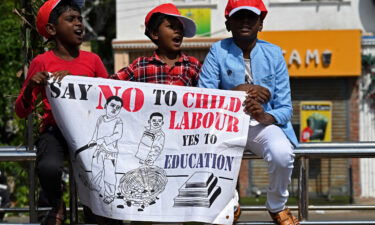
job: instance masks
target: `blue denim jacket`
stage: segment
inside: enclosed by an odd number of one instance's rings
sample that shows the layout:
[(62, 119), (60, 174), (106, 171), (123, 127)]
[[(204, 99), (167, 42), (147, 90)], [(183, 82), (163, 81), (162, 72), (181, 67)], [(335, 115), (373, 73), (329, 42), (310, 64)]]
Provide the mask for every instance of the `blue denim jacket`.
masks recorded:
[[(265, 41), (258, 40), (255, 46), (250, 53), (251, 67), (253, 78), (253, 83), (264, 87), (268, 88), (271, 93), (270, 101), (263, 105), (265, 111), (274, 117), (278, 126), (280, 126), (293, 145), (297, 146), (298, 142), (290, 121), (292, 117), (293, 112), (291, 100), (291, 95), (288, 72), (281, 48)], [(238, 85), (245, 83), (245, 67), (242, 50), (234, 43), (233, 38), (227, 38), (213, 44), (208, 54), (205, 59), (200, 75), (198, 86), (206, 88), (216, 88), (229, 90)]]

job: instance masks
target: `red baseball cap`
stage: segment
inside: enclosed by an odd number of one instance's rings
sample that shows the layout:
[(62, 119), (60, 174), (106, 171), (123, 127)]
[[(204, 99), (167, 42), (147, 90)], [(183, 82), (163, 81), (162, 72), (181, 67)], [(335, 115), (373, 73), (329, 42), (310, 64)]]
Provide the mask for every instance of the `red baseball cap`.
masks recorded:
[[(61, 0), (47, 0), (40, 8), (37, 15), (36, 21), (36, 25), (38, 33), (48, 39), (50, 36), (47, 32), (45, 28), (49, 20), (50, 15), (53, 9), (59, 4)], [(81, 8), (82, 8), (84, 4), (84, 0), (71, 0), (76, 4)]]
[(187, 17), (182, 16), (176, 6), (170, 3), (165, 3), (167, 4), (162, 4), (158, 6), (153, 9), (146, 15), (145, 22), (145, 24), (146, 28), (151, 18), (154, 13), (160, 13), (171, 16), (177, 17), (183, 25), (184, 31), (184, 36), (187, 37), (192, 37), (195, 35), (196, 31), (196, 26), (195, 22), (191, 19)]
[(251, 11), (258, 15), (263, 19), (265, 18), (268, 11), (267, 10), (262, 0), (228, 0), (227, 7), (226, 5), (225, 12), (225, 16), (227, 19), (235, 13), (243, 9)]

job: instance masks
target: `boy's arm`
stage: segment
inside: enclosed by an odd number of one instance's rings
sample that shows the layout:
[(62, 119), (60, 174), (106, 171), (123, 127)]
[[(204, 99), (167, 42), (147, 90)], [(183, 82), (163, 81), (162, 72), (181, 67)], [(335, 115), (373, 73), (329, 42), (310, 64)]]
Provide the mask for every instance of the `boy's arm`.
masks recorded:
[(275, 119), (277, 124), (283, 125), (287, 123), (291, 120), (293, 113), (291, 98), (291, 93), (289, 80), (289, 76), (286, 64), (282, 53), (280, 48), (276, 60), (276, 64), (277, 62), (275, 70), (276, 72), (275, 78), (276, 77), (274, 93), (272, 97), (273, 105), (272, 110), (266, 112), (272, 115)]
[(192, 86), (195, 87), (198, 85), (199, 77), (199, 75), (202, 65), (198, 59), (194, 57), (190, 57), (190, 61), (191, 61), (190, 65), (192, 72)]
[(15, 110), (17, 115), (21, 118), (23, 118), (29, 115), (35, 107), (35, 103), (37, 98), (39, 94), (46, 84), (50, 76), (52, 76), (54, 82), (60, 82), (67, 75), (71, 73), (68, 71), (58, 71), (51, 74), (46, 71), (38, 72), (26, 79), (24, 83), (23, 87), (16, 101), (15, 106)]
[(102, 117), (103, 116), (99, 117), (96, 123), (94, 132), (93, 133), (92, 137), (89, 143), (89, 144), (92, 143), (96, 143), (96, 142), (98, 138), (98, 130), (100, 125), (102, 121)]
[(158, 135), (157, 136), (154, 141), (151, 147), (150, 153), (148, 155), (146, 160), (153, 161), (154, 161), (158, 158), (162, 151), (164, 147), (165, 137), (164, 133)]
[(123, 130), (123, 124), (121, 119), (118, 119), (117, 123), (116, 124), (112, 135), (110, 136), (103, 137), (106, 145), (109, 145), (114, 142), (119, 140), (122, 136)]
[(31, 63), (28, 72), (27, 76), (24, 82), (21, 90), (15, 103), (15, 112), (20, 118), (24, 118), (28, 116), (32, 111), (35, 107), (35, 103), (40, 92), (44, 86), (43, 86), (48, 78), (49, 75), (46, 71), (42, 72), (43, 70), (41, 63), (34, 59)]
[(128, 66), (121, 69), (117, 72), (109, 77), (112, 79), (121, 80), (123, 80), (130, 81), (128, 80), (134, 81), (134, 72), (137, 66), (140, 59), (141, 58), (137, 58), (137, 59), (133, 61), (133, 63)]
[(209, 88), (219, 88), (220, 78), (220, 71), (219, 66), (216, 55), (215, 45), (213, 45), (210, 49), (210, 50), (205, 59), (199, 75), (198, 87)]

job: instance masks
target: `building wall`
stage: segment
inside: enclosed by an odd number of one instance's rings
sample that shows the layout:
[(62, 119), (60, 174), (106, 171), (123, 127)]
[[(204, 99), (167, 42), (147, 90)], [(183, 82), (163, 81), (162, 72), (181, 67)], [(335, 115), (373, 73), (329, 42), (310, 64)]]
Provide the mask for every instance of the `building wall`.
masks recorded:
[[(359, 29), (364, 34), (375, 33), (375, 0), (344, 0), (330, 1), (322, 0), (316, 1), (286, 0), (264, 0), (269, 12), (264, 23), (264, 31), (326, 30), (349, 29)], [(332, 101), (333, 105), (332, 113), (332, 142), (366, 140), (359, 135), (365, 132), (360, 125), (359, 114), (364, 115), (367, 111), (359, 111), (358, 90), (357, 77), (344, 78), (339, 75), (331, 78), (310, 78), (292, 77), (291, 84), (294, 111), (293, 124), (298, 128), (300, 118), (299, 105), (301, 101), (313, 100), (320, 101)], [(125, 41), (130, 42), (139, 40), (149, 42), (144, 34), (144, 17), (150, 9), (162, 3), (173, 2), (180, 8), (209, 8), (211, 12), (211, 38), (219, 39), (230, 36), (224, 26), (225, 19), (223, 13), (227, 1), (217, 0), (149, 0), (142, 1), (126, 0), (117, 0), (117, 36), (115, 42)], [(311, 160), (310, 190), (318, 195), (323, 194), (349, 193), (349, 167), (353, 172), (354, 192), (356, 197), (361, 196), (361, 191), (364, 187), (361, 179), (365, 179), (372, 170), (361, 167), (361, 159), (323, 159), (321, 160)], [(266, 166), (262, 160), (244, 160), (241, 167), (240, 180), (240, 192), (241, 196), (253, 194), (254, 188), (265, 189), (268, 182)], [(139, 55), (150, 55), (153, 50), (152, 48), (142, 49), (125, 49), (118, 48), (115, 52), (116, 70), (127, 65)], [(196, 57), (203, 61), (209, 47), (198, 49), (184, 49), (188, 54)], [(291, 188), (292, 193), (297, 190), (297, 180), (293, 178)], [(194, 42), (195, 38), (183, 40), (185, 42), (190, 41)], [(348, 54), (360, 54), (358, 51)], [(367, 120), (374, 120), (366, 116)]]
[(375, 13), (374, 15), (375, 6), (372, 1), (368, 0), (321, 1), (307, 1), (303, 2), (295, 0), (268, 0), (267, 2), (269, 13), (265, 22), (265, 28), (272, 30), (314, 30), (347, 29), (360, 29), (366, 32), (375, 32)]
[[(300, 120), (299, 105), (301, 101), (332, 101), (332, 142), (342, 142), (356, 140), (358, 133), (358, 129), (352, 129), (359, 124), (354, 118), (358, 116), (358, 112), (348, 113), (353, 109), (358, 108), (358, 105), (351, 105), (351, 100), (356, 98), (356, 78), (346, 79), (348, 78), (325, 78), (321, 79), (311, 78), (306, 78), (302, 79), (296, 78), (291, 78), (291, 86), (294, 114), (292, 121), (293, 125), (299, 126)], [(318, 159), (316, 160), (310, 160), (310, 166), (309, 189), (313, 195), (326, 195), (330, 194), (349, 195), (349, 167), (350, 159)], [(252, 160), (248, 166), (249, 170), (250, 182), (252, 186), (242, 192), (243, 195), (252, 195), (253, 188), (259, 189), (265, 191), (268, 183), (267, 168), (266, 163), (261, 160)], [(290, 188), (292, 194), (296, 194), (298, 182), (297, 179), (297, 171), (293, 171), (293, 177), (292, 184)], [(356, 104), (355, 100), (352, 104)], [(298, 134), (298, 130), (295, 132)]]
[[(264, 31), (279, 30), (321, 30), (344, 29), (359, 29), (364, 31), (364, 33), (375, 32), (375, 5), (372, 0), (349, 0), (327, 1), (321, 0), (317, 1), (285, 0), (263, 0), (269, 12), (264, 22)], [(142, 1), (126, 0), (116, 0), (117, 9), (116, 24), (117, 34), (116, 40), (148, 40), (144, 33), (144, 19), (147, 13), (154, 7), (162, 3), (172, 2), (180, 8), (209, 8), (211, 11), (211, 37), (225, 37), (230, 35), (225, 28), (225, 24), (224, 11), (227, 1), (219, 0), (200, 0), (196, 1), (182, 0), (146, 0)]]
[[(365, 90), (368, 89), (371, 82), (371, 73), (366, 72), (361, 78), (359, 82), (360, 88), (359, 94), (361, 99), (359, 108), (360, 112), (360, 128), (360, 141), (375, 141), (375, 108), (374, 101), (365, 96)], [(361, 189), (361, 198), (375, 198), (375, 159), (371, 158), (367, 158), (365, 159), (360, 159), (359, 162), (358, 169), (360, 173), (361, 182), (360, 187), (356, 187)], [(375, 37), (364, 39), (363, 51), (362, 53), (366, 55), (371, 55), (375, 58)]]

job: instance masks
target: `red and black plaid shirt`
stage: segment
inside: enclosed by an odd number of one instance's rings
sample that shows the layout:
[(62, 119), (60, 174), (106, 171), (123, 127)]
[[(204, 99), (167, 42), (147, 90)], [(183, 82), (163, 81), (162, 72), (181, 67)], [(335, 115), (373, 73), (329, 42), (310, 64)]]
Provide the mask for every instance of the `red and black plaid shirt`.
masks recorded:
[(198, 81), (199, 75), (199, 71), (201, 67), (201, 63), (196, 58), (182, 54), (178, 61), (171, 67), (162, 61), (155, 51), (151, 57), (140, 57), (133, 61), (131, 65), (120, 70), (111, 77), (114, 79), (141, 82), (164, 84), (184, 86), (196, 86)]

